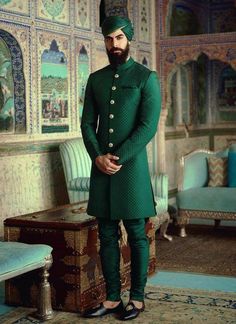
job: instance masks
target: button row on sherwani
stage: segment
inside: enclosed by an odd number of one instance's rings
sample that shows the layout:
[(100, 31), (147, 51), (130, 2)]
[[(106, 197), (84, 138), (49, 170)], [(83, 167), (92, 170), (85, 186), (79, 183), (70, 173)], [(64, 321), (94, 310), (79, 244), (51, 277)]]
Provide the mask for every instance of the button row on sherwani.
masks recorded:
[[(111, 142), (107, 144), (109, 145), (108, 146), (111, 148), (115, 145)], [(112, 128), (111, 129), (110, 127), (109, 132), (111, 135), (114, 131), (114, 129)], [(114, 114), (109, 114), (109, 118), (112, 119), (114, 118)], [(110, 104), (115, 104), (115, 102), (112, 98), (110, 101)], [(115, 78), (119, 78), (119, 74), (115, 74), (114, 76)], [(113, 91), (116, 90), (116, 86), (112, 86), (112, 89)]]

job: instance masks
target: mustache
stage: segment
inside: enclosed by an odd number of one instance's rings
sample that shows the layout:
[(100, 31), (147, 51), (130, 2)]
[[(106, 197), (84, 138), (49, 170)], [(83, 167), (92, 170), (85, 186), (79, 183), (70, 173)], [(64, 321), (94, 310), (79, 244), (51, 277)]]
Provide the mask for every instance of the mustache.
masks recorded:
[(124, 50), (123, 49), (116, 47), (112, 47), (109, 51), (109, 53), (114, 53), (116, 51), (121, 51), (123, 54)]

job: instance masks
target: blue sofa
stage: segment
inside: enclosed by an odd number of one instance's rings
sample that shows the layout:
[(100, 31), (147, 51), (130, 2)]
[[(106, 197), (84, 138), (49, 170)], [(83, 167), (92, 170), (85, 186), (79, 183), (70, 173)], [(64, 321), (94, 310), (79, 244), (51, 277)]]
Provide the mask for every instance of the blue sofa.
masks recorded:
[(208, 187), (208, 162), (207, 158), (211, 156), (228, 158), (230, 152), (236, 152), (236, 143), (227, 148), (227, 149), (216, 152), (204, 150), (196, 150), (182, 157), (180, 161), (180, 168), (178, 190), (176, 201), (178, 210), (177, 223), (180, 227), (180, 236), (185, 238), (186, 234), (185, 226), (189, 223), (190, 218), (199, 218), (214, 219), (216, 227), (220, 225), (220, 220), (236, 220), (236, 187), (223, 186), (215, 187)]

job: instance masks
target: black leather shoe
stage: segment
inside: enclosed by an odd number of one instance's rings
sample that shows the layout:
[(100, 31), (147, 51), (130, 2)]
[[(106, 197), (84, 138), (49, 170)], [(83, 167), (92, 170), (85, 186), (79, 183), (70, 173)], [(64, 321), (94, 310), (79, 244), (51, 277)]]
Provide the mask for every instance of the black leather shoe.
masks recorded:
[(131, 320), (137, 318), (141, 312), (143, 312), (145, 310), (145, 306), (144, 301), (141, 309), (140, 307), (140, 309), (135, 306), (133, 302), (129, 302), (125, 308), (123, 313), (121, 317), (120, 316), (120, 320), (126, 321), (127, 320)]
[(100, 306), (97, 307), (89, 310), (85, 312), (82, 316), (86, 318), (93, 318), (100, 317), (104, 316), (108, 314), (118, 314), (123, 312), (124, 310), (123, 302), (121, 300), (117, 307), (111, 308), (105, 308), (102, 302), (100, 305)]

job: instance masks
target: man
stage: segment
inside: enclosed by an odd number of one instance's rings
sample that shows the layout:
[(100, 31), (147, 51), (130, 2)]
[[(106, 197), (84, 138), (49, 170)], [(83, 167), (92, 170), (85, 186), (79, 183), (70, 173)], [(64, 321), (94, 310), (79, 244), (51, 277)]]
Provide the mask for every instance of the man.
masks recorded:
[[(87, 213), (97, 217), (100, 242), (100, 254), (102, 269), (106, 284), (106, 299), (98, 308), (90, 310), (83, 315), (87, 317), (97, 317), (112, 313), (122, 313), (121, 320), (135, 319), (144, 309), (144, 290), (146, 282), (149, 257), (149, 244), (145, 231), (145, 221), (156, 213), (147, 160), (146, 146), (155, 134), (160, 113), (160, 89), (156, 73), (136, 62), (129, 56), (129, 45), (133, 35), (133, 28), (129, 19), (116, 16), (107, 17), (101, 27), (110, 64), (104, 68), (91, 74), (87, 83), (81, 128), (84, 142), (92, 161), (89, 199)], [(126, 230), (131, 251), (131, 278), (130, 301), (124, 310), (120, 295), (121, 286), (119, 267), (120, 263), (119, 236), (118, 228), (120, 220), (122, 220)]]

